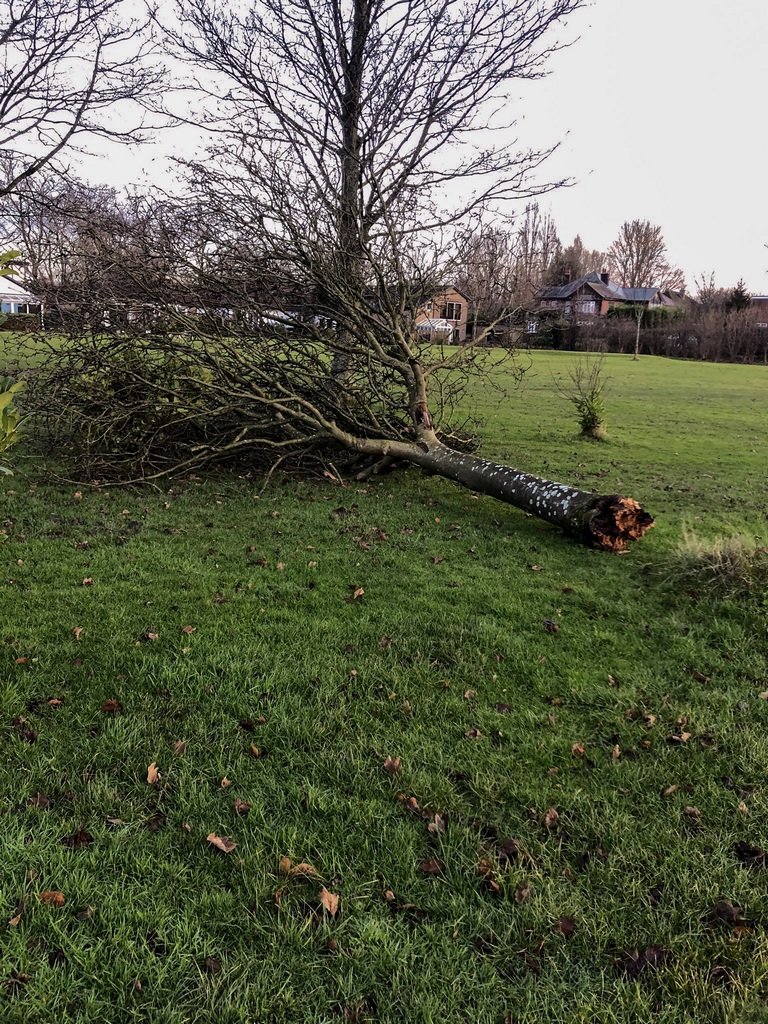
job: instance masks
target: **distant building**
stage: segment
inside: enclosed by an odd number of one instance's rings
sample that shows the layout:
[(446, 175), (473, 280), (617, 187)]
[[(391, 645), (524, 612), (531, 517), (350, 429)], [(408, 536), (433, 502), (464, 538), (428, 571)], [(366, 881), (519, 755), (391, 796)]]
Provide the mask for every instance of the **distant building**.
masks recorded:
[(40, 313), (42, 304), (40, 298), (25, 289), (9, 277), (0, 277), (0, 310), (3, 314)]

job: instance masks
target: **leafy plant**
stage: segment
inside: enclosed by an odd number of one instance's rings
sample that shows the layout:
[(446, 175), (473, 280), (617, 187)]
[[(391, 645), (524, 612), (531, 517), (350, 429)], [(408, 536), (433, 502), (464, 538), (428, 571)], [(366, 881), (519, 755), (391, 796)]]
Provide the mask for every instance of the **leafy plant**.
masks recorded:
[[(22, 429), (24, 419), (15, 404), (16, 397), (25, 386), (24, 381), (15, 381), (9, 377), (0, 377), (0, 452), (4, 452), (20, 440), (24, 436)], [(0, 474), (9, 474), (13, 472), (7, 467), (0, 465)]]
[(580, 431), (583, 436), (600, 440), (606, 437), (605, 423), (607, 415), (604, 400), (607, 382), (604, 370), (604, 361), (602, 356), (584, 362), (580, 360), (568, 371), (572, 386), (560, 390), (575, 405), (579, 418)]

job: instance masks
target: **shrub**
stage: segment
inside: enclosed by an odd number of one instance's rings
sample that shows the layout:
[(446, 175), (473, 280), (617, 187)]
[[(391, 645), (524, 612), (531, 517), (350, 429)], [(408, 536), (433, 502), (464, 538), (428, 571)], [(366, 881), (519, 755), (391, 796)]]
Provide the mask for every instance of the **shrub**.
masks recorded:
[(671, 562), (665, 569), (666, 578), (692, 587), (705, 588), (715, 593), (730, 596), (758, 589), (765, 589), (768, 585), (768, 547), (758, 545), (754, 538), (743, 535), (720, 536), (711, 541), (703, 538), (684, 524), (682, 539)]

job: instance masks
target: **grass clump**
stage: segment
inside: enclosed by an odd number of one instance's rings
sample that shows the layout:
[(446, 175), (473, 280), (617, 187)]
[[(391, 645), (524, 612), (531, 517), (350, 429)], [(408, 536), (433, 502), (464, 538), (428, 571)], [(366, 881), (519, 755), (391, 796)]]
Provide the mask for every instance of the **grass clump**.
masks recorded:
[(757, 543), (754, 538), (743, 534), (716, 537), (713, 541), (706, 539), (685, 525), (669, 571), (670, 576), (691, 586), (705, 587), (715, 593), (731, 596), (768, 587), (768, 547)]

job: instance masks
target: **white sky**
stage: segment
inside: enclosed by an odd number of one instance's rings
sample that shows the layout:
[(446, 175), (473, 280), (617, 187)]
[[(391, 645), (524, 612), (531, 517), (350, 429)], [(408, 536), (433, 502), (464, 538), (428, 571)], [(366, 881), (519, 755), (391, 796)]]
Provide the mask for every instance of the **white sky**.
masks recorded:
[[(647, 219), (662, 227), (670, 261), (685, 270), (689, 291), (695, 291), (694, 277), (714, 271), (718, 285), (731, 288), (742, 277), (750, 292), (768, 294), (768, 122), (768, 0), (598, 0), (572, 17), (564, 36), (579, 40), (551, 59), (549, 78), (523, 85), (518, 128), (521, 142), (542, 147), (562, 139), (560, 147), (540, 174), (548, 180), (571, 177), (576, 184), (541, 198), (540, 204), (551, 211), (564, 246), (578, 233), (588, 248), (607, 249), (624, 220)], [(159, 152), (151, 147), (120, 152), (89, 166), (94, 180), (120, 182), (157, 179), (165, 144)], [(176, 135), (176, 145), (181, 148), (186, 140)]]

